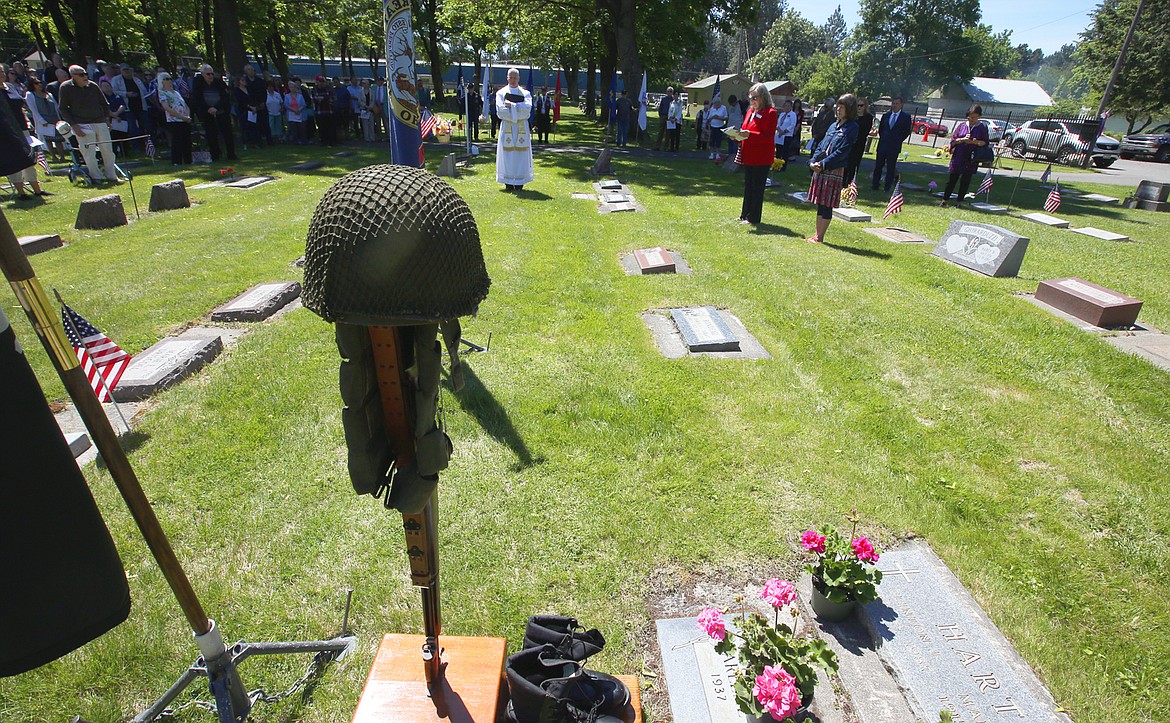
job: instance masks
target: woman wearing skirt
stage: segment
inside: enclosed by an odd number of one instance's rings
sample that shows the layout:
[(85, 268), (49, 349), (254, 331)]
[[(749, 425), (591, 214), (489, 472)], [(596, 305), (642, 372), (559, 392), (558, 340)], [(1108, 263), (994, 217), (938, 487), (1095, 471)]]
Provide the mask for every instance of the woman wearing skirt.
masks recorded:
[(839, 206), (845, 168), (848, 164), (852, 147), (857, 138), (857, 100), (853, 94), (845, 94), (836, 102), (835, 109), (836, 120), (813, 151), (809, 166), (813, 174), (808, 193), (809, 201), (817, 205), (816, 234), (805, 240), (811, 243), (821, 243), (831, 221), (833, 209)]

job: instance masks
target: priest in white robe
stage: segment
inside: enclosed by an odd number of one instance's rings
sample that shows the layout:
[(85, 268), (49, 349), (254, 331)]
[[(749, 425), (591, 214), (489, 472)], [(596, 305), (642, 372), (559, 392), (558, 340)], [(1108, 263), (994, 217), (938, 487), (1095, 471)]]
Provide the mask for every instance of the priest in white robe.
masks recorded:
[(497, 144), (496, 168), (497, 182), (505, 184), (507, 190), (520, 190), (525, 184), (534, 181), (532, 146), (529, 120), (532, 110), (532, 94), (519, 84), (520, 72), (515, 68), (510, 68), (507, 75), (508, 84), (495, 93), (495, 107), (501, 123)]

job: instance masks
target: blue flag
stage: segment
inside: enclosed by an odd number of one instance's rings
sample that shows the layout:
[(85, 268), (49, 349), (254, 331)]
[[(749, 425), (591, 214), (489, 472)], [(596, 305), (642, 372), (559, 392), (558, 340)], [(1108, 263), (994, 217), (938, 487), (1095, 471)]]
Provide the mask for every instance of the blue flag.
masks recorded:
[(529, 93), (533, 93), (533, 69), (531, 65), (530, 66), (526, 86)]
[(423, 166), (422, 140), (419, 126), (420, 118), (414, 48), (414, 38), (411, 22), (411, 4), (409, 0), (382, 0), (387, 66), (387, 86), (390, 98), (390, 129), (391, 163), (418, 168)]
[(609, 125), (614, 125), (616, 122), (616, 101), (617, 97), (616, 82), (616, 69), (612, 73), (609, 91), (609, 97), (608, 101), (609, 109)]

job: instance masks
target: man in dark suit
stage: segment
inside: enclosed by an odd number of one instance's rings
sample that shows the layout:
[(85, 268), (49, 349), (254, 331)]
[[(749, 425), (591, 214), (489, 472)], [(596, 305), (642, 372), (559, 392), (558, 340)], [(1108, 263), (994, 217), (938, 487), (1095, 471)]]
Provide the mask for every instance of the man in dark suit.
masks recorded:
[(533, 97), (534, 138), (537, 142), (548, 143), (548, 136), (551, 123), (552, 100), (547, 96), (547, 87), (542, 87), (539, 95)]
[(205, 135), (213, 162), (221, 160), (221, 139), (229, 160), (239, 160), (236, 154), (231, 119), (231, 98), (225, 83), (209, 64), (202, 64), (200, 73), (192, 83), (190, 98), (190, 107), (194, 114), (200, 118), (204, 127)]
[(911, 135), (912, 119), (908, 113), (903, 112), (903, 98), (896, 97), (891, 100), (891, 110), (883, 116), (879, 124), (879, 138), (877, 146), (875, 165), (872, 180), (872, 190), (878, 190), (882, 182), (883, 168), (885, 173), (884, 191), (890, 192), (897, 177), (896, 166), (898, 157), (902, 150), (902, 143)]

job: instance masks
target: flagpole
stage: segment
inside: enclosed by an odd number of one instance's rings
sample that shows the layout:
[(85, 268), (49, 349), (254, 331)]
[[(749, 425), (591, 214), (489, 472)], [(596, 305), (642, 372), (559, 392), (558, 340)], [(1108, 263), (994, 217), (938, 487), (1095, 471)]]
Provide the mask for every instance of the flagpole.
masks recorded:
[[(126, 429), (127, 432), (131, 431), (130, 426), (125, 418), (119, 405), (113, 395), (112, 390), (108, 385), (100, 368), (95, 363), (94, 368), (97, 376), (100, 381), (100, 385), (113, 404), (118, 415)], [(82, 336), (70, 317), (67, 315), (63, 315), (78, 339), (82, 339)], [(56, 288), (53, 288), (53, 292), (59, 303), (63, 307), (66, 305)]]

